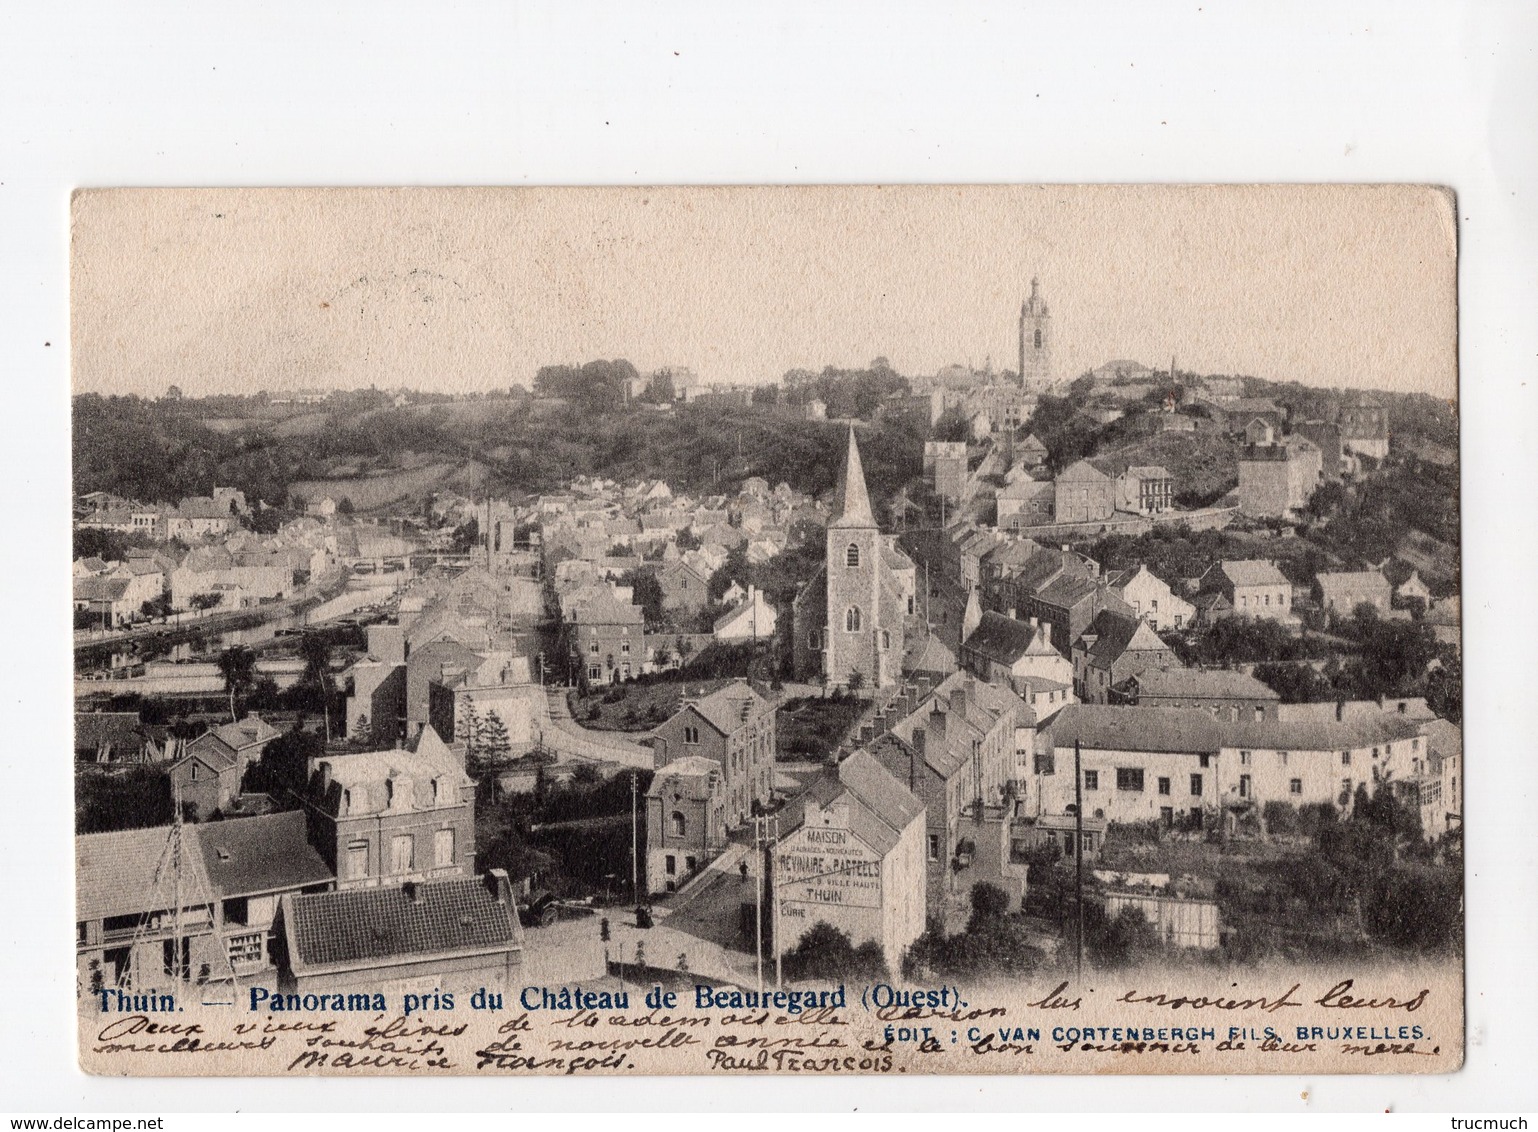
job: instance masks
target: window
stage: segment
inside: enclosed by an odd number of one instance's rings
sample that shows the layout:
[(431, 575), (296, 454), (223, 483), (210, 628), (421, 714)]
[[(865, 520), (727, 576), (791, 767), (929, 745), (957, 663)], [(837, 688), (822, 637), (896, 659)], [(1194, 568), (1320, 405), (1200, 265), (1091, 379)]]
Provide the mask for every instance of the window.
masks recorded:
[(687, 744), (698, 744), (700, 740), (698, 727), (693, 725), (687, 725), (683, 728), (684, 742)]
[(1194, 797), (1200, 797), (1203, 793), (1203, 775), (1193, 773), (1190, 776), (1190, 794)]
[(1277, 603), (1279, 606), (1285, 604), (1284, 597), (1284, 593), (1277, 593)]
[(630, 644), (627, 640), (621, 643), (620, 650), (622, 655), (626, 655), (630, 653)]
[(816, 631), (812, 631), (809, 635), (808, 640), (809, 648), (813, 650), (819, 650), (821, 645), (820, 633)]
[(1117, 789), (1124, 791), (1142, 791), (1144, 787), (1144, 771), (1140, 768), (1117, 768), (1116, 775)]
[(889, 631), (885, 630), (881, 630), (881, 646), (884, 651), (890, 649), (891, 640)]
[(1253, 709), (1253, 717), (1255, 722), (1263, 722), (1264, 718), (1264, 708), (1257, 704)]
[(1092, 791), (1098, 789), (1098, 771), (1094, 770), (1084, 770), (1083, 775), (1084, 780), (1083, 789)]
[(847, 632), (859, 632), (861, 628), (862, 617), (859, 607), (851, 607), (846, 610), (845, 621), (845, 628)]
[(1251, 752), (1247, 750), (1240, 750), (1240, 765), (1249, 765), (1250, 763)]
[(1157, 790), (1160, 795), (1171, 795), (1171, 779), (1167, 777), (1159, 777), (1157, 781)]
[(1269, 593), (1264, 596), (1264, 605), (1268, 608), (1271, 604), (1271, 599)]
[(1034, 349), (1041, 350), (1043, 343), (1043, 339), (1042, 332), (1039, 328), (1034, 331)]
[(1246, 798), (1250, 797), (1250, 789), (1251, 777), (1248, 775), (1241, 775), (1239, 779), (1239, 797)]
[(685, 815), (679, 811), (673, 811), (670, 816), (670, 830), (673, 836), (681, 837), (686, 836), (687, 824)]
[(1303, 791), (1302, 780), (1298, 778), (1291, 778), (1289, 784), (1289, 793), (1293, 795), (1301, 795)]
[(441, 868), (450, 867), (454, 864), (455, 834), (454, 829), (441, 829), (434, 832), (434, 868)]
[(1240, 595), (1240, 608), (1247, 608), (1247, 595)]
[(665, 856), (665, 871), (668, 876), (672, 876), (676, 875), (676, 857), (670, 854)]
[(595, 640), (589, 644), (589, 653), (595, 655), (599, 653), (600, 649), (598, 642)]
[(940, 857), (940, 839), (939, 835), (933, 834), (928, 835), (928, 860), (933, 861), (938, 861)]
[(1034, 773), (1038, 775), (1055, 775), (1055, 755), (1051, 753), (1039, 754), (1034, 755)]
[(365, 840), (348, 844), (346, 855), (346, 867), (343, 879), (360, 879), (368, 876), (368, 844)]
[(1351, 765), (1351, 755), (1350, 751), (1341, 751), (1341, 765), (1346, 766)]
[(1284, 767), (1288, 765), (1289, 757), (1289, 753), (1286, 751), (1278, 751), (1277, 753), (1280, 764)]
[(851, 543), (846, 549), (845, 557), (846, 567), (854, 568), (860, 566), (860, 551), (857, 544)]
[(915, 599), (913, 595), (909, 595), (907, 598), (907, 614), (912, 616), (915, 612)]
[(588, 667), (588, 676), (590, 680), (596, 680), (601, 678), (602, 673), (601, 666), (595, 664)]
[(1209, 768), (1211, 756), (1208, 754), (1201, 754), (1199, 757), (1199, 766), (1204, 769)]
[(697, 867), (697, 858), (694, 856), (686, 856), (685, 861), (685, 866), (687, 874), (693, 874)]
[(396, 874), (409, 872), (413, 869), (414, 839), (409, 835), (401, 835), (391, 838), (391, 872)]

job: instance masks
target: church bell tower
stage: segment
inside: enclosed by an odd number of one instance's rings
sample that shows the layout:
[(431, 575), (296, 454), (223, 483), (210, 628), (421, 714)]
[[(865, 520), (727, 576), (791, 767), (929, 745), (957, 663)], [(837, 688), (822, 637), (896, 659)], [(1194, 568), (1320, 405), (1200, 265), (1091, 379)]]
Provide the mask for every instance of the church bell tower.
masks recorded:
[(1032, 277), (1030, 297), (1022, 303), (1019, 319), (1019, 369), (1022, 387), (1040, 389), (1050, 385), (1052, 378), (1052, 327), (1050, 310), (1040, 294), (1038, 277)]

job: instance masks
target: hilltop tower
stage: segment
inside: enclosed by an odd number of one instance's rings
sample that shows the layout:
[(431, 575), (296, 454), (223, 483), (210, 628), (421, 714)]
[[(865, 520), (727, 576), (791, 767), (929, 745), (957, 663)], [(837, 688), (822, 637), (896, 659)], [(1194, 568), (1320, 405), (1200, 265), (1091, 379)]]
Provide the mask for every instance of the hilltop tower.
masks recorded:
[(1052, 378), (1052, 327), (1050, 310), (1040, 294), (1038, 277), (1032, 277), (1030, 297), (1022, 304), (1019, 319), (1019, 368), (1022, 386), (1026, 388), (1043, 388), (1050, 385)]

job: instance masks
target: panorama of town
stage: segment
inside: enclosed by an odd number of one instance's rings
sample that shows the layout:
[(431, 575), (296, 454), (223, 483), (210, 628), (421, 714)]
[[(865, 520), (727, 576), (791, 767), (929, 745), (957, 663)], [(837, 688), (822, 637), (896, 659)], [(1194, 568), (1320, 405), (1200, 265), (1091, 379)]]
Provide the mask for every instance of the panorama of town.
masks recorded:
[(1461, 694), (1456, 407), (1367, 376), (1328, 388), (1116, 358), (1077, 376), (1055, 373), (1048, 289), (1034, 281), (1018, 312), (1018, 358), (904, 376), (883, 359), (730, 388), (680, 365), (645, 374), (623, 359), (546, 366), (498, 392), (452, 395), (408, 388), (74, 399), (74, 596), (77, 948), (80, 995), (196, 985), (210, 1002), (255, 985), (301, 991), (697, 983), (742, 986), (908, 975), (978, 983), (1153, 962), (1201, 965), (1462, 954)]

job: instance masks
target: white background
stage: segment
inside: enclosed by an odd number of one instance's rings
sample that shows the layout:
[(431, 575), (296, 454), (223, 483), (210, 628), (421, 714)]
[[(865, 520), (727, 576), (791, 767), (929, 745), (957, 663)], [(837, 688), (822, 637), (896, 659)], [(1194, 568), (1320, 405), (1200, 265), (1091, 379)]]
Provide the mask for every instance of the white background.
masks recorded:
[[(8, 3), (0, 12), (0, 374), (4, 400), (4, 750), (0, 782), (0, 1109), (35, 1111), (628, 1107), (1061, 1108), (1512, 1110), (1535, 1102), (1535, 868), (1534, 555), (1538, 230), (1534, 222), (1538, 21), (1530, 4), (1422, 3), (927, 5), (883, 3), (729, 5), (309, 3), (233, 5)], [(1431, 181), (1457, 189), (1462, 240), (1461, 303), (1468, 787), (1468, 1068), (1447, 1078), (763, 1080), (125, 1081), (87, 1078), (74, 1069), (68, 583), (67, 216), (75, 186), (778, 182)]]

